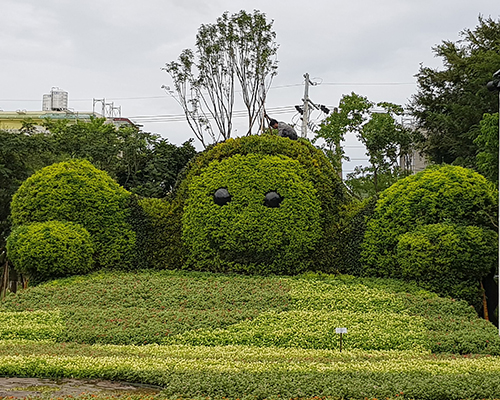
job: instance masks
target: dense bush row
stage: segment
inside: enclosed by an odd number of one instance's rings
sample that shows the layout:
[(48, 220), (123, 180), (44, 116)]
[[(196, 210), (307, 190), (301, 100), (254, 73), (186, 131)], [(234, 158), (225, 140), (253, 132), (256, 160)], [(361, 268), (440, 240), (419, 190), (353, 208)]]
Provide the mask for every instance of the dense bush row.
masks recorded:
[[(85, 161), (69, 161), (44, 168), (25, 182), (15, 195), (12, 204), (12, 220), (17, 228), (9, 239), (9, 256), (19, 271), (41, 279), (86, 272), (98, 268), (179, 268), (217, 272), (236, 272), (248, 274), (280, 274), (291, 275), (310, 270), (347, 273), (356, 275), (390, 277), (411, 280), (442, 295), (465, 299), (479, 310), (481, 306), (481, 281), (495, 268), (497, 257), (496, 209), (497, 199), (495, 190), (478, 173), (459, 167), (435, 167), (401, 180), (375, 198), (360, 202), (349, 196), (336, 172), (322, 152), (305, 140), (294, 141), (276, 136), (252, 136), (224, 141), (195, 156), (180, 177), (173, 193), (164, 199), (150, 199), (133, 196), (118, 185), (106, 174)], [(225, 199), (216, 201), (216, 193), (224, 193)]]

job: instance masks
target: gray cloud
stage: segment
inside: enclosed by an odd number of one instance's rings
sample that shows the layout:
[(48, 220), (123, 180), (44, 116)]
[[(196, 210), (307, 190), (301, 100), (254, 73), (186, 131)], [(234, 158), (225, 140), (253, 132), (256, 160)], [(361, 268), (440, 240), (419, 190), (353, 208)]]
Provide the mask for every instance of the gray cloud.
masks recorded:
[[(69, 91), (70, 108), (84, 110), (92, 109), (92, 98), (106, 98), (121, 106), (124, 116), (182, 114), (180, 107), (159, 88), (163, 84), (171, 84), (168, 75), (160, 70), (164, 64), (177, 58), (183, 48), (193, 46), (197, 30), (201, 24), (214, 22), (225, 10), (230, 12), (260, 10), (273, 20), (279, 45), (279, 71), (268, 97), (268, 108), (298, 104), (303, 94), (302, 76), (306, 71), (324, 83), (310, 89), (314, 101), (325, 104), (337, 104), (342, 94), (354, 91), (377, 101), (384, 100), (404, 104), (415, 90), (414, 77), (420, 63), (435, 66), (440, 62), (432, 56), (431, 48), (443, 40), (457, 40), (459, 30), (476, 27), (478, 14), (499, 18), (497, 0), (456, 1), (448, 0), (319, 0), (301, 1), (237, 0), (103, 0), (43, 0), (0, 0), (0, 51), (2, 55), (0, 81), (0, 110), (40, 109), (42, 96), (54, 85)], [(180, 143), (192, 135), (185, 123), (149, 123), (144, 129), (162, 134), (175, 143)], [(403, 85), (353, 85), (348, 83), (378, 83), (407, 83)], [(292, 121), (293, 115), (283, 115), (283, 119)]]

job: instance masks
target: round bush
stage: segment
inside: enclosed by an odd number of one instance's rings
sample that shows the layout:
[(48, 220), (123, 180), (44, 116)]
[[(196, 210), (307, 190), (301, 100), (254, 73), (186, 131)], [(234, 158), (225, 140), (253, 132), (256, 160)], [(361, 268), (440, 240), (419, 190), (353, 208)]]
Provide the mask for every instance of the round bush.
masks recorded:
[(461, 225), (465, 226), (470, 225), (495, 230), (494, 221), (497, 221), (497, 196), (496, 191), (490, 183), (482, 176), (471, 170), (456, 166), (442, 166), (429, 168), (419, 173), (403, 179), (397, 182), (381, 194), (376, 206), (373, 218), (368, 222), (363, 244), (362, 259), (364, 266), (364, 275), (401, 278), (401, 269), (398, 264), (396, 249), (401, 235), (413, 231), (419, 226), (443, 223)]
[(19, 226), (10, 234), (7, 240), (7, 248), (8, 256), (17, 271), (37, 280), (44, 280), (50, 278), (86, 273), (91, 270), (93, 261), (92, 257), (94, 251), (90, 235), (82, 226), (69, 222), (49, 221)]
[(344, 206), (350, 199), (337, 173), (321, 151), (305, 140), (292, 140), (270, 136), (253, 136), (231, 139), (216, 145), (197, 155), (188, 165), (175, 189), (173, 212), (182, 223), (182, 239), (185, 254), (188, 258), (187, 267), (215, 271), (237, 271), (249, 273), (274, 273), (291, 274), (307, 269), (329, 272), (337, 271), (343, 262), (339, 250), (344, 247), (338, 232), (342, 224)]
[[(265, 156), (251, 154), (246, 156), (238, 155), (220, 161), (214, 161), (198, 176), (192, 179), (189, 186), (190, 196), (186, 202), (183, 217), (183, 239), (190, 251), (189, 259), (192, 265), (202, 267), (207, 263), (216, 263), (223, 270), (238, 270), (245, 267), (244, 272), (260, 273), (296, 273), (306, 268), (312, 252), (318, 243), (321, 236), (320, 213), (320, 204), (314, 187), (299, 162), (284, 156)], [(216, 196), (218, 192), (222, 193), (220, 197)]]
[(135, 235), (128, 222), (130, 193), (121, 187), (104, 172), (97, 169), (86, 160), (72, 160), (51, 165), (42, 169), (33, 175), (24, 182), (13, 197), (11, 205), (11, 214), (14, 225), (26, 225), (34, 222), (59, 221), (67, 221), (80, 224), (91, 234), (96, 252), (95, 259), (98, 266), (103, 267), (118, 267), (126, 265), (131, 262), (135, 243)]
[(496, 264), (498, 245), (498, 234), (494, 231), (472, 226), (461, 226), (445, 224), (434, 224), (418, 227), (415, 231), (406, 233), (400, 236), (397, 247), (397, 258), (401, 277), (406, 280), (413, 280), (423, 287), (444, 296), (451, 296), (465, 300), (480, 309), (481, 291), (480, 281)]

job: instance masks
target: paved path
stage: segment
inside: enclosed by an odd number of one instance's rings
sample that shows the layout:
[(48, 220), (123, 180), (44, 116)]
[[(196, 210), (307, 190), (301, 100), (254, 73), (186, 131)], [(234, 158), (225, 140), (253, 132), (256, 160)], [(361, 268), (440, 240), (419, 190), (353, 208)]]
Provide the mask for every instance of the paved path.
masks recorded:
[(83, 394), (126, 395), (155, 395), (162, 389), (140, 385), (132, 385), (127, 383), (96, 380), (56, 379), (22, 378), (0, 378), (0, 397), (9, 397), (20, 398), (42, 396), (46, 398), (51, 397), (70, 396), (77, 396)]

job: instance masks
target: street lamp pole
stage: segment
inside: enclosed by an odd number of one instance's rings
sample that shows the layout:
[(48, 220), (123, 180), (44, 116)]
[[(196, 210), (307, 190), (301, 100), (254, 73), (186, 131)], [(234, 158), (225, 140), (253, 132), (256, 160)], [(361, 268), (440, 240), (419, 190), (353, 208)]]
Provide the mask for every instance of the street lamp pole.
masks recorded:
[[(493, 74), (493, 80), (487, 83), (488, 90), (493, 91), (499, 91), (499, 147), (500, 145), (500, 69)], [(499, 336), (500, 334), (500, 241), (499, 243), (499, 260), (497, 280), (498, 290), (498, 303), (497, 307), (498, 313), (498, 320)], [(498, 163), (499, 173), (498, 175), (499, 179), (499, 190), (500, 188), (500, 147), (499, 149), (498, 159), (499, 165)], [(499, 220), (499, 229), (500, 227), (500, 211), (498, 216)], [(500, 204), (500, 189), (499, 191), (499, 206)], [(500, 234), (498, 239), (500, 240)]]

